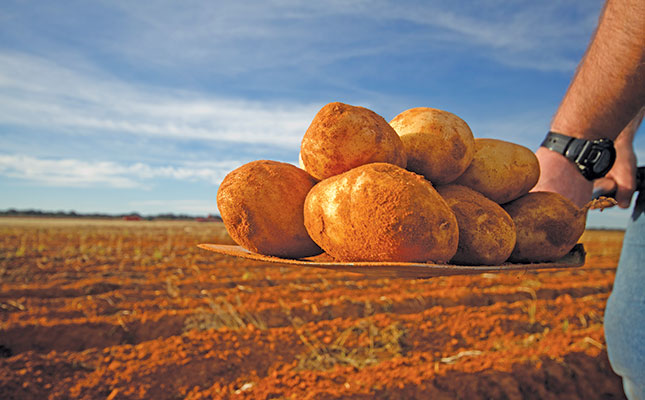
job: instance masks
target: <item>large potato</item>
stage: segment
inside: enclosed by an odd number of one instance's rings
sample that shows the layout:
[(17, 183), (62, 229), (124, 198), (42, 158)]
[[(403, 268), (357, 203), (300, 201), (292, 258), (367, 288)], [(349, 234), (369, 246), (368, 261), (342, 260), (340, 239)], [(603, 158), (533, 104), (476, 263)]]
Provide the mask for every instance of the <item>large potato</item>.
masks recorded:
[(261, 160), (248, 163), (229, 173), (224, 179), (217, 192), (217, 204), (223, 221), (230, 236), (241, 246), (249, 250), (260, 254), (291, 258), (297, 258), (319, 254), (323, 251), (310, 238), (304, 226), (303, 206), (306, 195), (316, 182), (307, 172), (290, 164), (275, 161)]
[(509, 142), (495, 139), (477, 138), (475, 142), (475, 155), (470, 165), (462, 175), (453, 182), (474, 189), (500, 205), (515, 199), (529, 192), (537, 183), (540, 172), (538, 160), (531, 150), (523, 146)]
[(459, 242), (457, 252), (450, 262), (469, 265), (498, 265), (507, 260), (513, 250), (516, 240), (515, 224), (509, 215), (501, 206), (477, 192), (467, 187), (455, 184), (450, 184), (437, 187), (437, 190), (451, 208), (457, 219), (459, 231)]
[(404, 111), (392, 119), (390, 124), (400, 136), (407, 154), (407, 169), (422, 175), (436, 185), (449, 183), (461, 175), (471, 163), (474, 153), (474, 140), (473, 135), (467, 123), (457, 116), (449, 112), (427, 107), (419, 107)]
[(579, 209), (569, 200), (560, 194), (552, 192), (532, 192), (502, 206), (512, 218), (516, 226), (517, 238), (515, 247), (509, 259), (513, 262), (526, 262), (555, 261), (566, 255), (575, 245), (585, 230), (586, 218), (586, 209)]
[(383, 163), (371, 163), (319, 182), (309, 193), (305, 201), (304, 214), (305, 225), (312, 239), (331, 256), (339, 261), (357, 261), (446, 262), (452, 258), (457, 250), (458, 238), (457, 221), (452, 211), (430, 183), (421, 176), (391, 164)]
[(402, 141), (394, 130), (382, 117), (370, 110), (365, 108), (334, 102), (326, 105), (317, 113), (302, 139), (300, 155), (304, 169), (317, 179), (321, 180), (344, 172), (361, 165), (376, 162), (391, 163), (403, 167), (408, 163)]

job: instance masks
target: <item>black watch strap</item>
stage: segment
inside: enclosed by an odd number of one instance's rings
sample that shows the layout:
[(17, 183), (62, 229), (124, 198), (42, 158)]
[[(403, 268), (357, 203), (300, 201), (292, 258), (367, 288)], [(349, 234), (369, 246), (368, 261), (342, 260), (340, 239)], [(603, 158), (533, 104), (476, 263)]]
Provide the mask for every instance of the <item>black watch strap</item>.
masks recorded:
[(564, 156), (576, 165), (581, 173), (586, 179), (591, 180), (597, 179), (604, 176), (609, 171), (615, 160), (615, 151), (612, 141), (608, 139), (588, 140), (576, 138), (553, 132), (549, 132), (541, 145)]
[(570, 160), (574, 161), (570, 156), (572, 155), (567, 156), (567, 149), (571, 142), (575, 140), (575, 138), (553, 132), (548, 132), (548, 133), (541, 145), (542, 146), (554, 151), (563, 155)]

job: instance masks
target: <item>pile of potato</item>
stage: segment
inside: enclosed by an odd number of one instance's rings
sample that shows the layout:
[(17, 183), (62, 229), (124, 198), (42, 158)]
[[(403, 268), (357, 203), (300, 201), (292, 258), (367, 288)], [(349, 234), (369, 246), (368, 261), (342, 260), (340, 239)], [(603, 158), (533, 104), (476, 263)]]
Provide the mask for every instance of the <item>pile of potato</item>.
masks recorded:
[(558, 194), (545, 192), (529, 192), (538, 181), (539, 165), (534, 153), (521, 145), (494, 139), (475, 138), (466, 122), (454, 114), (433, 108), (421, 107), (404, 111), (389, 122), (369, 109), (336, 102), (326, 105), (318, 112), (303, 137), (300, 152), (300, 168), (290, 164), (266, 160), (255, 161), (241, 166), (226, 176), (217, 193), (218, 208), (229, 234), (241, 246), (252, 252), (286, 258), (301, 258), (325, 252), (339, 262), (362, 261), (447, 263), (473, 265), (496, 265), (506, 262), (537, 262), (558, 260), (570, 251), (584, 231), (587, 212)]

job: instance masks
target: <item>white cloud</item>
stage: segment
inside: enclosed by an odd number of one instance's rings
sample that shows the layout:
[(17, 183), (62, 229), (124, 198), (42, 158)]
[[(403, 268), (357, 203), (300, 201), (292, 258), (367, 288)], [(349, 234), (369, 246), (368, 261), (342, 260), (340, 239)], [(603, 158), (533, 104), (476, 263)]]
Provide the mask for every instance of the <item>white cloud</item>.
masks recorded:
[(178, 166), (153, 166), (142, 163), (137, 163), (126, 165), (108, 161), (84, 161), (76, 159), (41, 159), (23, 155), (0, 155), (0, 174), (10, 178), (21, 179), (48, 186), (67, 187), (94, 187), (98, 186), (114, 188), (143, 188), (151, 186), (153, 179), (172, 179), (180, 181), (203, 181), (217, 186), (228, 172), (240, 166), (242, 162), (233, 161), (217, 162), (191, 162)]
[(185, 91), (169, 90), (128, 84), (98, 71), (85, 69), (78, 71), (42, 58), (19, 53), (0, 52), (0, 123), (43, 128), (52, 131), (61, 130), (83, 134), (124, 133), (138, 135), (260, 144), (264, 143), (287, 147), (298, 146), (303, 134), (320, 105), (251, 101), (210, 96)]

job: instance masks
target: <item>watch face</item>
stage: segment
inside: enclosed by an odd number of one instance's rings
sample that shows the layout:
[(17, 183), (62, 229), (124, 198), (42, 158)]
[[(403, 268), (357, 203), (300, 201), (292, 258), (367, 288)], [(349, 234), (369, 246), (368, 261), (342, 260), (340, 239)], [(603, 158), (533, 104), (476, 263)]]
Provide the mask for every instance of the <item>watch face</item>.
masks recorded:
[(582, 173), (587, 179), (592, 180), (605, 176), (612, 166), (615, 160), (615, 150), (610, 142), (603, 140), (597, 140), (590, 142), (586, 142), (584, 147), (576, 161)]

